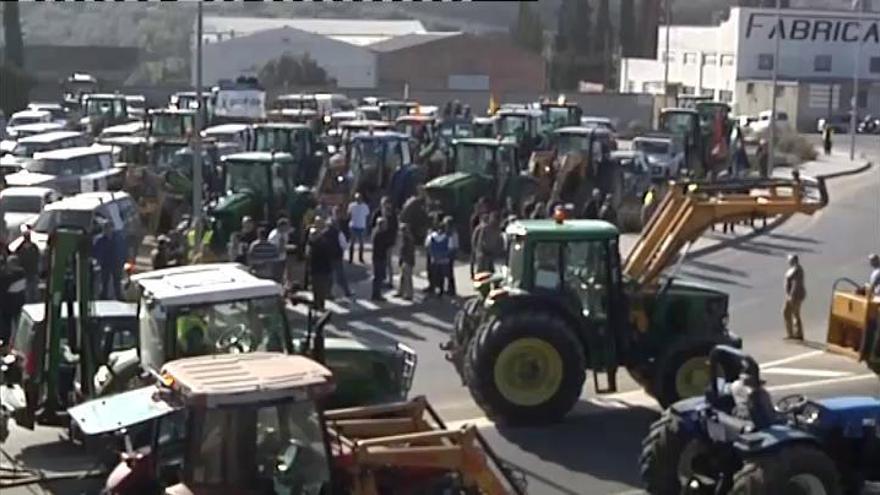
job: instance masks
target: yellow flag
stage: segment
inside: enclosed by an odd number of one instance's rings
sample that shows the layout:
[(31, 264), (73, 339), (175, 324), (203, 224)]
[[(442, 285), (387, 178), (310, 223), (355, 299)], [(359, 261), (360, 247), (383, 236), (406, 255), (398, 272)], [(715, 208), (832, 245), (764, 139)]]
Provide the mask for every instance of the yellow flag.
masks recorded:
[(489, 115), (493, 115), (499, 110), (499, 106), (495, 97), (494, 92), (490, 92), (489, 104), (487, 112)]

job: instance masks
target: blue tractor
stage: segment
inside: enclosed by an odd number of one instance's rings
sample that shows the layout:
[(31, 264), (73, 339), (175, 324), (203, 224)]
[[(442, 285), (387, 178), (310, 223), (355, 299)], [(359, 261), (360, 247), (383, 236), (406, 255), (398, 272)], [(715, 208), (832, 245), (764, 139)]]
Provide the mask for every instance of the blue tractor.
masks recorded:
[(862, 494), (868, 485), (880, 481), (880, 399), (873, 397), (841, 397), (824, 400), (810, 400), (800, 395), (787, 396), (774, 403), (762, 382), (758, 365), (753, 358), (732, 347), (718, 346), (710, 353), (711, 381), (705, 396), (680, 401), (669, 408), (653, 425), (643, 444), (639, 469), (648, 492), (657, 495), (685, 494), (788, 495), (825, 495)]

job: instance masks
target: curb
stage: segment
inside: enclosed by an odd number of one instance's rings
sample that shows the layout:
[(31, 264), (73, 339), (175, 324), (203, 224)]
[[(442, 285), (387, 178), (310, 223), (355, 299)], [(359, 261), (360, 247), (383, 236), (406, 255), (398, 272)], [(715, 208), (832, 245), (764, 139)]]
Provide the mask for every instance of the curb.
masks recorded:
[(817, 179), (824, 179), (826, 180), (849, 176), (856, 175), (863, 173), (871, 169), (873, 165), (870, 161), (858, 167), (852, 169), (826, 174), (816, 176)]

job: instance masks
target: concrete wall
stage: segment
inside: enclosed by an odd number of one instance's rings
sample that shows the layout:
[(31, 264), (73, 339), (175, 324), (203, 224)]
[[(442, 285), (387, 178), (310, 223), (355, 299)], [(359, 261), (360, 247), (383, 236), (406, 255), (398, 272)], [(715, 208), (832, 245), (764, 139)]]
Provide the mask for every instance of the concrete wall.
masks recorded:
[(489, 78), (489, 87), (497, 91), (544, 91), (546, 79), (544, 59), (538, 54), (534, 54), (518, 48), (509, 39), (496, 37), (481, 37), (464, 34), (440, 39), (401, 49), (380, 53), (378, 59), (380, 87), (402, 87), (407, 82), (411, 89), (442, 90), (450, 89), (448, 84), (450, 75), (485, 76)]
[[(762, 81), (741, 81), (736, 84), (736, 102), (734, 109), (734, 115), (758, 115), (761, 111), (771, 110), (772, 84)], [(800, 118), (800, 87), (797, 83), (789, 82), (779, 82), (777, 93), (777, 111), (787, 113), (792, 124), (801, 127), (797, 124)]]
[[(377, 80), (377, 57), (373, 52), (367, 49), (321, 36), (286, 27), (267, 31), (262, 31), (249, 36), (238, 37), (218, 43), (209, 43), (203, 47), (203, 80), (206, 87), (212, 86), (220, 79), (234, 79), (243, 74), (255, 75), (267, 62), (288, 53), (298, 56), (308, 53), (332, 78), (336, 79), (340, 88), (375, 88)], [(195, 80), (195, 66), (191, 77)]]

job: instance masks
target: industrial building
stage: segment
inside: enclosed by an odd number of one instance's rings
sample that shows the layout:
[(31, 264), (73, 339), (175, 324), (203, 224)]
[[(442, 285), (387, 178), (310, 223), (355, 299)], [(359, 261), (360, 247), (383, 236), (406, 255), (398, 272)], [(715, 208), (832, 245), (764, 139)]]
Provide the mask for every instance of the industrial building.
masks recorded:
[(722, 101), (731, 102), (736, 113), (751, 115), (770, 108), (771, 83), (774, 71), (776, 42), (779, 45), (777, 104), (801, 130), (815, 130), (817, 118), (848, 114), (854, 92), (853, 80), (857, 64), (860, 81), (857, 100), (860, 115), (880, 113), (880, 13), (841, 10), (781, 9), (777, 25), (777, 9), (733, 7), (728, 19), (715, 26), (673, 26), (668, 30), (669, 54), (665, 54), (667, 31), (665, 26), (659, 27), (656, 59), (623, 58), (620, 65), (620, 92), (662, 94), (667, 55), (669, 92), (710, 95)]

